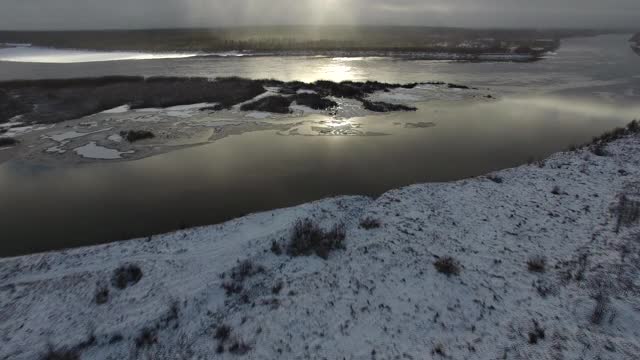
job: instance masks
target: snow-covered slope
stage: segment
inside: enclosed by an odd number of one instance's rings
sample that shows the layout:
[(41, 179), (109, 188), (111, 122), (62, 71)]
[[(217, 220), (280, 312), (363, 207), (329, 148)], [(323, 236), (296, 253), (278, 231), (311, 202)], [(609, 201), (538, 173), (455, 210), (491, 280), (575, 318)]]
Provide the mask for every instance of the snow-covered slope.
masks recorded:
[[(507, 170), (489, 176), (449, 183), (417, 185), (389, 192), (375, 200), (363, 197), (334, 198), (287, 209), (252, 215), (223, 224), (102, 246), (0, 260), (0, 359), (37, 359), (56, 354), (85, 359), (441, 359), (637, 359), (640, 353), (640, 227), (636, 220), (640, 195), (640, 139), (636, 134), (607, 144), (607, 156), (596, 156), (588, 149), (554, 155), (544, 162)], [(311, 218), (326, 229), (342, 221), (346, 228), (346, 249), (333, 251), (328, 258), (277, 255), (278, 246), (285, 247), (296, 219)], [(459, 263), (459, 275), (438, 273), (433, 262), (449, 255)], [(359, 225), (364, 218), (379, 220), (382, 226), (366, 230)], [(119, 281), (112, 280), (115, 269), (133, 264)]]

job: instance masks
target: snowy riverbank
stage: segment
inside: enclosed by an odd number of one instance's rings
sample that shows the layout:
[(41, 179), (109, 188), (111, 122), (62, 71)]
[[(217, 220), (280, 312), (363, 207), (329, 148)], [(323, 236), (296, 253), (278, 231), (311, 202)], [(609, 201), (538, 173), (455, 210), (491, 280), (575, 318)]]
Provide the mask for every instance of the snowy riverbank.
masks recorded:
[[(448, 183), (416, 185), (386, 193), (378, 199), (347, 197), (328, 199), (292, 208), (256, 214), (218, 225), (107, 245), (0, 260), (0, 359), (31, 359), (56, 355), (76, 356), (68, 359), (205, 359), (222, 358), (273, 359), (277, 358), (416, 359), (634, 359), (640, 351), (640, 227), (637, 221), (640, 193), (640, 136), (628, 135), (604, 146), (557, 154), (543, 162), (506, 170), (488, 176)], [(316, 256), (292, 258), (284, 253), (296, 219), (311, 218), (326, 229), (343, 222), (346, 232), (345, 249), (332, 252), (326, 260)], [(451, 255), (459, 266), (447, 275), (437, 271), (434, 261)], [(367, 228), (361, 225), (363, 219), (370, 219)]]

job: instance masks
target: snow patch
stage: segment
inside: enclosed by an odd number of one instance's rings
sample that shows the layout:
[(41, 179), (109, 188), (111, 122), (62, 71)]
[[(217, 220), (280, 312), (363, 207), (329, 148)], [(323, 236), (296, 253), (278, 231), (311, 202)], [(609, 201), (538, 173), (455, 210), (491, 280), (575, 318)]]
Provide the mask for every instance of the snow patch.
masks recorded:
[(37, 47), (12, 47), (8, 48), (0, 48), (0, 61), (15, 62), (48, 63), (80, 63), (110, 61), (137, 60), (172, 59), (194, 57), (200, 55), (199, 53), (152, 53), (138, 52), (116, 51), (107, 52), (101, 51), (77, 50), (72, 50)]
[(118, 143), (122, 142), (123, 140), (122, 136), (121, 136), (118, 134), (114, 134), (107, 137), (108, 140), (111, 141)]
[(100, 112), (103, 114), (116, 114), (125, 113), (131, 110), (129, 105), (123, 105), (118, 107), (117, 107), (107, 110)]
[(44, 137), (55, 141), (60, 142), (77, 138), (85, 136), (102, 132), (111, 130), (113, 128), (105, 128), (107, 129), (103, 129), (92, 132), (88, 132), (84, 133), (75, 131), (70, 131), (58, 134), (51, 135), (45, 136)]
[(245, 117), (257, 119), (266, 119), (272, 117), (273, 114), (267, 112), (253, 111), (255, 112), (250, 112), (245, 115)]
[(85, 158), (98, 159), (108, 160), (117, 159), (121, 159), (123, 154), (131, 154), (135, 152), (133, 151), (120, 152), (116, 149), (112, 149), (97, 145), (96, 142), (91, 142), (81, 147), (76, 148), (72, 151)]
[(297, 94), (317, 94), (317, 92), (313, 90), (309, 89), (299, 89), (298, 91), (297, 89)]

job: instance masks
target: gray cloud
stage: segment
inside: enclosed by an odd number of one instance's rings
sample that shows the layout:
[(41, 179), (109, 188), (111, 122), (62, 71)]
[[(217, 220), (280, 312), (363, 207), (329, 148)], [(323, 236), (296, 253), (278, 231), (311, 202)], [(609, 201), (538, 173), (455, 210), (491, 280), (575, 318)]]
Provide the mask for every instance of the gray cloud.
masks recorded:
[(397, 0), (177, 0), (0, 0), (0, 27), (4, 29), (76, 29), (172, 27), (292, 24), (376, 24), (485, 27), (635, 27), (640, 16), (640, 1), (636, 0)]

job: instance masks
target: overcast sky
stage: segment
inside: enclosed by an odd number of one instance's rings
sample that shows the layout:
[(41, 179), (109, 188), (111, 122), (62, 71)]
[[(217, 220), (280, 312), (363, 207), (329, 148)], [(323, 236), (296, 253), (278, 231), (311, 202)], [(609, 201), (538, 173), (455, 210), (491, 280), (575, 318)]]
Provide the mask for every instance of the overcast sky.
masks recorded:
[(640, 0), (0, 0), (0, 29), (83, 29), (128, 28), (203, 27), (246, 25), (296, 24), (375, 24), (484, 27), (628, 27), (639, 26), (640, 16)]

